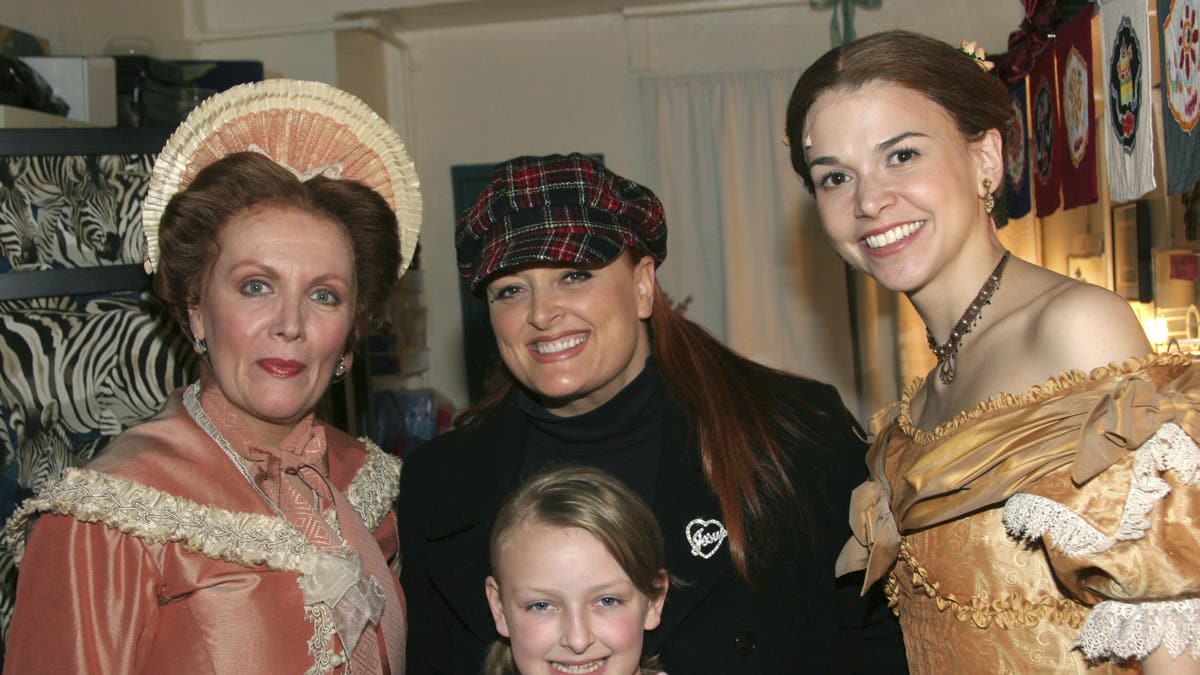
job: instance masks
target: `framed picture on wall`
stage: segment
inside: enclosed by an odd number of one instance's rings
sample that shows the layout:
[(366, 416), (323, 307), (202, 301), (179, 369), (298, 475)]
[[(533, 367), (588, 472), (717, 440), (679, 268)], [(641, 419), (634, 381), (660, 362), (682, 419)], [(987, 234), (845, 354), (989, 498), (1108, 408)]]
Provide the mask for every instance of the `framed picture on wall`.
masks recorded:
[(1149, 205), (1142, 200), (1114, 206), (1112, 210), (1113, 242), (1113, 276), (1117, 293), (1127, 300), (1141, 302), (1150, 302), (1153, 298), (1153, 274), (1150, 245)]

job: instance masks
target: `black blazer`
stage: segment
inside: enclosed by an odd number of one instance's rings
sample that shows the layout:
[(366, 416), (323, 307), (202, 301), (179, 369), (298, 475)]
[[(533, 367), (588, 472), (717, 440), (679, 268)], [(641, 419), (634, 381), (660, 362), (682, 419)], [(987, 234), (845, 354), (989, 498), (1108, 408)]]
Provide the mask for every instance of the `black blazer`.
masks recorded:
[[(816, 412), (803, 416), (831, 450), (822, 457), (789, 445), (796, 470), (791, 478), (803, 494), (806, 513), (781, 518), (766, 563), (753, 571), (754, 588), (735, 573), (726, 540), (708, 557), (693, 554), (685, 533), (693, 519), (724, 521), (718, 502), (703, 478), (698, 446), (686, 417), (671, 397), (664, 392), (663, 435), (653, 509), (663, 531), (669, 572), (685, 584), (670, 587), (660, 627), (646, 634), (645, 653), (658, 654), (669, 675), (764, 673), (906, 672), (898, 626), (879, 596), (857, 597), (862, 575), (834, 580), (833, 561), (849, 535), (848, 508), (850, 490), (865, 478), (865, 447), (857, 427), (833, 387), (801, 378), (780, 378), (780, 387), (797, 387)], [(408, 605), (407, 673), (478, 674), (488, 646), (497, 638), (482, 587), (490, 571), (488, 548), (491, 527), (501, 501), (519, 483), (527, 418), (511, 396), (487, 416), (424, 445), (405, 460), (399, 504), (402, 562), (401, 579)]]

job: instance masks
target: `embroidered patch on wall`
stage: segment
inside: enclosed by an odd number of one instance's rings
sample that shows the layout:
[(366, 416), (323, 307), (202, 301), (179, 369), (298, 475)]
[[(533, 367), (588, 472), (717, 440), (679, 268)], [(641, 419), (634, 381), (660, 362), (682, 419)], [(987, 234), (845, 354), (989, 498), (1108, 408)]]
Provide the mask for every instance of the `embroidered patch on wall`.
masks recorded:
[(1110, 110), (1110, 118), (1116, 138), (1127, 156), (1133, 153), (1142, 108), (1141, 91), (1142, 66), (1139, 39), (1128, 17), (1124, 17), (1116, 31), (1111, 50), (1111, 60), (1109, 66), (1109, 83), (1108, 102)]
[(1091, 95), (1091, 87), (1087, 63), (1077, 50), (1072, 46), (1064, 69), (1065, 75), (1062, 110), (1067, 139), (1068, 153), (1074, 167), (1079, 167), (1085, 156), (1090, 138), (1089, 132), (1090, 126), (1089, 104)]
[[(1015, 190), (1019, 191), (1024, 187), (1027, 149), (1024, 107), (1015, 100), (1010, 101), (1013, 111), (1013, 123), (1007, 135), (1005, 145), (1006, 171), (1010, 186)], [(1024, 92), (1022, 90), (1021, 94), (1023, 99)]]
[(1053, 150), (1055, 129), (1054, 116), (1054, 96), (1051, 88), (1052, 84), (1047, 78), (1043, 78), (1038, 82), (1033, 99), (1034, 110), (1033, 121), (1035, 131), (1034, 138), (1034, 155), (1037, 178), (1042, 185), (1047, 185), (1051, 182), (1054, 167), (1053, 160)]
[(1197, 92), (1200, 76), (1200, 34), (1196, 0), (1183, 0), (1172, 3), (1170, 11), (1163, 25), (1164, 73), (1166, 96), (1171, 114), (1183, 132), (1190, 133), (1200, 120), (1200, 104)]

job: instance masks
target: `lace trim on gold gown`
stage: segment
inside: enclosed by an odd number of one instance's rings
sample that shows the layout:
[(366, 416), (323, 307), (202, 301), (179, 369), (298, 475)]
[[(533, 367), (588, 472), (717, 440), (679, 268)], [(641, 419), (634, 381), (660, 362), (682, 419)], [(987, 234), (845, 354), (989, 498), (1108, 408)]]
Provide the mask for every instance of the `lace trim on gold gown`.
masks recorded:
[[(1023, 394), (999, 394), (926, 431), (911, 424), (910, 405), (920, 381), (907, 387), (901, 400), (872, 420), (878, 437), (867, 459), (873, 478), (855, 491), (851, 519), (855, 534), (839, 559), (839, 572), (867, 568), (867, 584), (886, 576), (893, 605), (904, 597), (924, 597), (959, 622), (982, 628), (1028, 626), (1040, 620), (1066, 627), (1084, 626), (1077, 645), (1089, 659), (1119, 659), (1142, 657), (1159, 646), (1200, 657), (1196, 622), (1186, 623), (1200, 604), (1199, 539), (1193, 529), (1176, 525), (1197, 520), (1195, 439), (1200, 433), (1200, 373), (1185, 355), (1149, 356), (1091, 371), (1063, 373)], [(997, 576), (1001, 568), (975, 568), (973, 574), (955, 575), (958, 592), (946, 588), (921, 557), (936, 556), (946, 542), (982, 547), (972, 556), (1002, 555), (1029, 572), (1047, 563), (1036, 550), (1021, 551), (1003, 543), (1005, 533), (998, 506), (1011, 502), (1009, 529), (1034, 541), (1045, 533), (1050, 564), (1037, 574), (1040, 591), (1016, 592), (1024, 582)], [(1028, 653), (1014, 635), (987, 648), (1014, 649), (1005, 659)], [(928, 664), (954, 664), (931, 642)], [(944, 558), (938, 562), (947, 574), (964, 563)], [(1029, 640), (1047, 639), (1046, 627), (1030, 631)], [(1088, 552), (1074, 560), (1055, 546)], [(1044, 658), (1070, 659), (1070, 654), (1041, 651)], [(927, 638), (943, 630), (930, 623), (922, 632)], [(909, 536), (921, 538), (923, 552), (915, 553)], [(937, 620), (922, 609), (919, 621)], [(1162, 505), (1171, 489), (1179, 493)]]
[[(1152, 511), (1173, 489), (1163, 475), (1174, 472), (1178, 486), (1200, 486), (1200, 448), (1178, 424), (1170, 423), (1164, 425), (1134, 453), (1129, 490), (1119, 522), (1113, 535), (1106, 535), (1069, 507), (1040, 495), (1019, 493), (1006, 502), (1003, 512), (1004, 525), (1011, 536), (1031, 542), (1044, 539), (1047, 545), (1066, 557), (1079, 558), (1105, 553), (1121, 542), (1143, 539), (1152, 526)], [(1102, 601), (1091, 610), (1075, 644), (1089, 661), (1143, 659), (1162, 645), (1174, 659), (1188, 650), (1191, 658), (1200, 660), (1200, 598), (1147, 602)]]

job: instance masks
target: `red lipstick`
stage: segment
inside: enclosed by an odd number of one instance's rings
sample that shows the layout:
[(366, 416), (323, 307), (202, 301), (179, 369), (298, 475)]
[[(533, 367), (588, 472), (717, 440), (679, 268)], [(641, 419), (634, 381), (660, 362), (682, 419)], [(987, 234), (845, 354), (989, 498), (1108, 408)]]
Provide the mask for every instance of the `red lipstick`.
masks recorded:
[(306, 369), (305, 364), (301, 362), (292, 360), (273, 358), (265, 358), (257, 361), (256, 364), (265, 371), (273, 376), (281, 378), (289, 378), (297, 376)]

